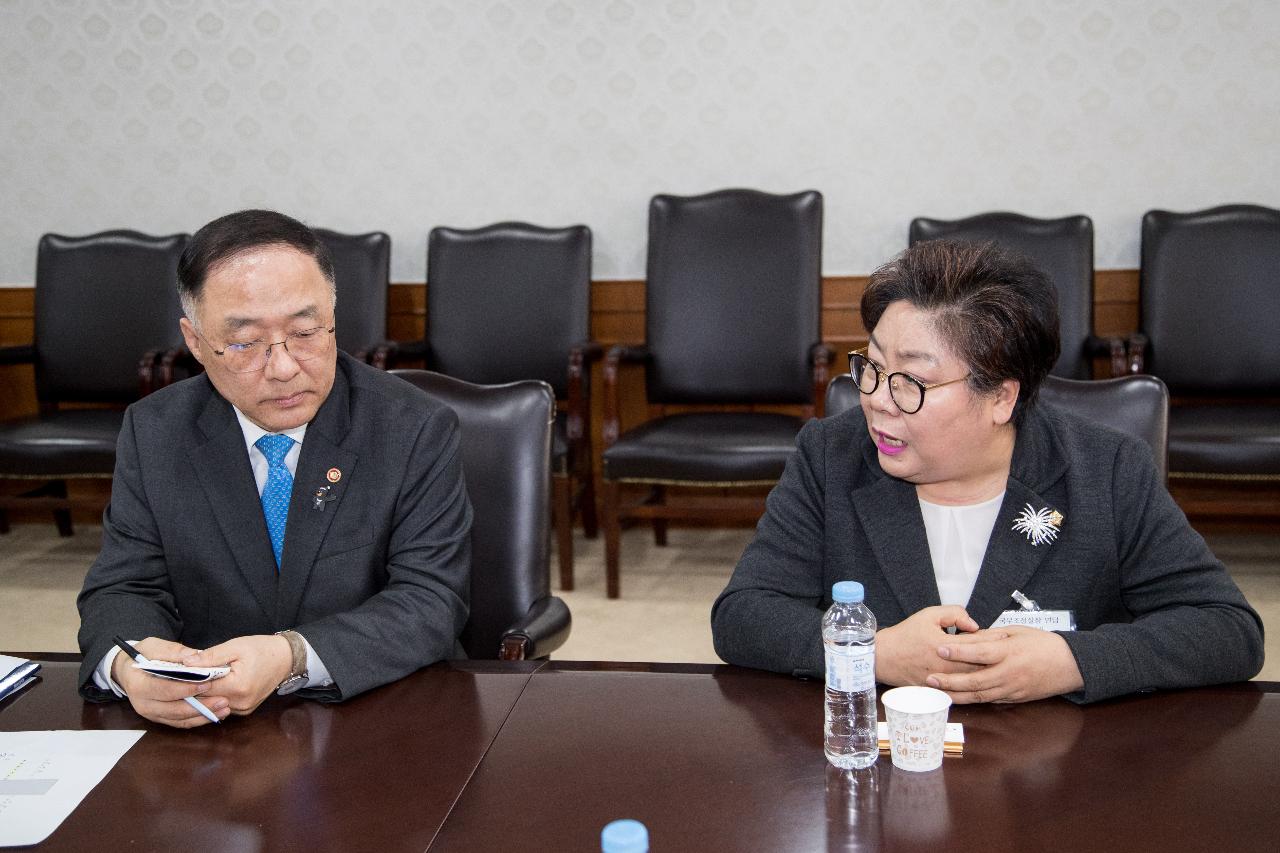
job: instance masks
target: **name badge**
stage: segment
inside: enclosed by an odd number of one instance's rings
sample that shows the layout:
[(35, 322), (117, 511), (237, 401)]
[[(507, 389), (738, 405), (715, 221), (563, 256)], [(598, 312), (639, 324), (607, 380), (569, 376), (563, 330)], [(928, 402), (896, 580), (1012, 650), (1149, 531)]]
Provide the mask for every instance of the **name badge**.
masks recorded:
[(991, 627), (1022, 626), (1035, 628), (1051, 631), (1074, 631), (1076, 627), (1073, 610), (1004, 610)]

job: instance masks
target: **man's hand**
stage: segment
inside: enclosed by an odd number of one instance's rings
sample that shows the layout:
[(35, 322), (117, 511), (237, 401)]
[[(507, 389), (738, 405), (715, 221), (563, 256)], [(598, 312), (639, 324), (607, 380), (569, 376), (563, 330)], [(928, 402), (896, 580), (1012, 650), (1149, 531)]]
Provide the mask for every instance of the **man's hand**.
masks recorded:
[(1073, 655), (1065, 640), (1057, 633), (1021, 626), (1002, 628), (1005, 637), (988, 630), (978, 642), (944, 643), (937, 653), (951, 664), (967, 664), (976, 668), (971, 671), (937, 668), (927, 677), (926, 684), (948, 692), (955, 703), (1000, 702), (1024, 702), (1072, 692), (1083, 687), (1084, 682)]
[[(135, 712), (151, 721), (179, 728), (191, 728), (207, 724), (208, 720), (185, 701), (185, 697), (196, 697), (221, 720), (230, 713), (229, 703), (224, 699), (207, 697), (215, 682), (193, 684), (160, 678), (135, 668), (131, 659), (121, 651), (112, 662), (111, 677), (125, 692)], [(179, 663), (196, 651), (178, 643), (151, 637), (136, 644), (136, 649), (149, 659)]]
[[(957, 673), (972, 672), (980, 666), (960, 660), (949, 661), (939, 657), (938, 651), (941, 644), (948, 642), (967, 642), (991, 632), (980, 632), (979, 626), (960, 606), (935, 606), (922, 609), (896, 625), (878, 631), (876, 639), (876, 677), (879, 682), (896, 686), (924, 684), (926, 677), (933, 673)], [(960, 636), (947, 635), (946, 628), (953, 626), (967, 635)]]
[(226, 700), (233, 714), (244, 715), (252, 713), (288, 676), (292, 663), (292, 655), (288, 641), (280, 635), (254, 635), (239, 637), (200, 652), (191, 651), (182, 661), (185, 665), (204, 667), (229, 666), (232, 671), (225, 676), (209, 683), (210, 694)]

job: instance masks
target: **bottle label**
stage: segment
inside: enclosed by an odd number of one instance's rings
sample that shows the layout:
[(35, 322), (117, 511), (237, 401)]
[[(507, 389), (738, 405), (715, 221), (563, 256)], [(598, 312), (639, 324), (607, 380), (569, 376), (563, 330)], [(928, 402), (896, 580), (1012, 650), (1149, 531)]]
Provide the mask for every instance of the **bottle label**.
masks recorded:
[(826, 646), (826, 681), (829, 689), (845, 692), (859, 692), (873, 688), (875, 684), (875, 662), (874, 645), (852, 645), (848, 646)]

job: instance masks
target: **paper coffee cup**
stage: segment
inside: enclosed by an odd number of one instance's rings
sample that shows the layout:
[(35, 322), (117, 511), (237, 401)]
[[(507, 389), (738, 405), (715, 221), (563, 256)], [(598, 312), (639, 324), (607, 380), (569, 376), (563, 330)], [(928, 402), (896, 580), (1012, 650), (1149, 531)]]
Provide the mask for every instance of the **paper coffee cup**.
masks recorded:
[(946, 723), (952, 699), (944, 692), (930, 687), (909, 686), (891, 689), (883, 694), (882, 701), (885, 708), (891, 758), (893, 765), (897, 768), (910, 771), (928, 771), (938, 768), (942, 764)]

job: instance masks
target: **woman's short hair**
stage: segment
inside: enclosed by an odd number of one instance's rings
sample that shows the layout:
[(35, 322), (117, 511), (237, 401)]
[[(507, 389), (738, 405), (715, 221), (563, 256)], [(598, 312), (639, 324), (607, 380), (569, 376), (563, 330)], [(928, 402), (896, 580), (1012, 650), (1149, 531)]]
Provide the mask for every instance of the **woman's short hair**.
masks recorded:
[(1006, 379), (1018, 380), (1021, 389), (1013, 417), (1015, 425), (1034, 403), (1040, 386), (1059, 356), (1060, 344), (1057, 290), (1045, 273), (1025, 257), (992, 244), (938, 240), (917, 243), (878, 269), (871, 276), (861, 300), (861, 315), (868, 332), (872, 332), (889, 305), (900, 300), (933, 315), (937, 332), (953, 353), (966, 363), (971, 372), (968, 384), (975, 393), (992, 393)]
[(248, 251), (266, 246), (283, 246), (292, 248), (314, 259), (329, 284), (336, 303), (336, 286), (333, 262), (327, 246), (314, 231), (301, 222), (284, 214), (269, 210), (249, 209), (225, 215), (206, 224), (195, 233), (180, 257), (178, 267), (178, 291), (184, 312), (192, 322), (196, 322), (195, 309), (199, 302), (206, 279), (218, 266)]

